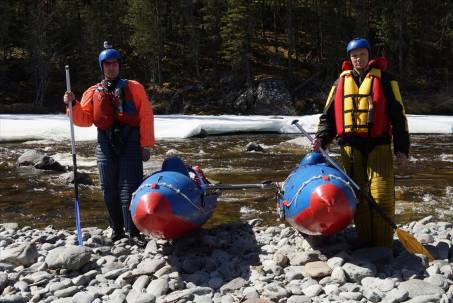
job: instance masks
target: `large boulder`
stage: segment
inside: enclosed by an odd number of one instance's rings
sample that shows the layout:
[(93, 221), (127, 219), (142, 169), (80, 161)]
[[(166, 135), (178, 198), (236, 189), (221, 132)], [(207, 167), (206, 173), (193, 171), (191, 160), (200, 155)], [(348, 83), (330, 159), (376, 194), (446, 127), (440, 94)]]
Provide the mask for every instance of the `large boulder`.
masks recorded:
[(290, 93), (285, 84), (284, 80), (272, 79), (267, 79), (260, 82), (257, 88), (256, 93), (256, 99), (254, 107), (254, 114), (261, 115), (295, 115), (296, 113), (293, 105), (291, 101), (291, 97)]
[(51, 170), (55, 171), (62, 172), (66, 171), (66, 168), (56, 161), (51, 157), (47, 155), (41, 150), (27, 150), (18, 158), (17, 163), (18, 166), (33, 166), (38, 169), (47, 170)]
[(28, 266), (34, 264), (37, 260), (38, 256), (38, 252), (36, 246), (33, 242), (26, 242), (13, 247), (9, 247), (1, 250), (0, 253), (0, 262), (3, 262), (19, 266), (19, 265)]
[(89, 248), (80, 246), (71, 246), (67, 247), (58, 247), (50, 251), (49, 252), (45, 259), (45, 263), (47, 263), (48, 267), (52, 269), (63, 268), (73, 270), (78, 270), (87, 263), (88, 263), (91, 257), (91, 252)]

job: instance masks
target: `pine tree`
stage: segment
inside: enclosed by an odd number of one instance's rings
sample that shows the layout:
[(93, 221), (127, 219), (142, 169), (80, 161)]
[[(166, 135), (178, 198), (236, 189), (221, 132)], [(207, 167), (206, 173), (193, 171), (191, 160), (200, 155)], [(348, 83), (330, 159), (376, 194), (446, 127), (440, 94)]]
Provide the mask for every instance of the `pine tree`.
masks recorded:
[(161, 31), (161, 8), (158, 0), (134, 0), (130, 2), (130, 7), (127, 20), (133, 31), (131, 37), (131, 44), (138, 56), (138, 61), (142, 63), (142, 68), (147, 79), (151, 79), (153, 83), (162, 83), (162, 69), (161, 62), (163, 50), (163, 45)]
[(221, 31), (222, 43), (222, 49), (223, 59), (230, 64), (233, 71), (239, 75), (244, 72), (248, 87), (252, 87), (252, 81), (250, 61), (252, 54), (251, 47), (252, 27), (249, 1), (245, 0), (229, 0), (226, 14), (222, 19), (222, 27)]

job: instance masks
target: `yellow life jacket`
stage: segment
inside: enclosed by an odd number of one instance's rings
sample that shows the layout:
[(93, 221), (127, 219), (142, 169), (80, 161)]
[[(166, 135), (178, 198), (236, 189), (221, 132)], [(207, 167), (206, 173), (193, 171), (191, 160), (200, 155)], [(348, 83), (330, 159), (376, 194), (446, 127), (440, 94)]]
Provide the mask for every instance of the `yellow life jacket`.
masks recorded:
[(335, 99), (335, 110), (337, 134), (340, 136), (345, 135), (353, 135), (377, 137), (381, 136), (389, 131), (389, 123), (385, 113), (385, 107), (386, 101), (381, 84), (381, 70), (376, 68), (372, 68), (365, 77), (359, 88), (352, 74), (352, 70), (347, 70), (341, 73), (338, 83)]

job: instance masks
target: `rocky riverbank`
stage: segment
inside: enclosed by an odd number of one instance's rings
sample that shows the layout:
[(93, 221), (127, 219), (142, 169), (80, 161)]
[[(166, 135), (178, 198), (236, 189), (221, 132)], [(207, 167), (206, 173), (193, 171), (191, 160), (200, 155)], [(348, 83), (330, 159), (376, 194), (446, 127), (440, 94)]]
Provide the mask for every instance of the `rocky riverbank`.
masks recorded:
[(436, 260), (428, 263), (425, 257), (408, 254), (396, 240), (393, 250), (382, 248), (369, 248), (355, 250), (348, 244), (354, 236), (354, 229), (349, 229), (333, 237), (325, 238), (305, 237), (287, 225), (263, 226), (258, 218), (245, 223), (222, 225), (176, 241), (168, 241), (150, 238), (145, 249), (129, 245), (126, 238), (112, 244), (108, 239), (110, 231), (92, 227), (83, 229), (84, 247), (77, 246), (75, 232), (65, 230), (57, 230), (50, 226), (39, 231), (28, 226), (21, 227), (14, 223), (0, 224), (0, 302), (206, 302), (226, 303), (235, 302), (402, 302), (453, 302), (453, 224), (445, 222), (431, 222), (431, 217), (408, 224), (403, 228), (413, 233), (430, 251)]

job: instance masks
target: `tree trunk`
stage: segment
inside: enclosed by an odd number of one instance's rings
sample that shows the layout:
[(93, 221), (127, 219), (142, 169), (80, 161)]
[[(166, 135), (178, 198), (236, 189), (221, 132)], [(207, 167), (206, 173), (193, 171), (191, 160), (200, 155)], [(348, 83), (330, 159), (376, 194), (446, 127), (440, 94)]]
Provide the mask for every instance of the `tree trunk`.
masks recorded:
[(288, 75), (291, 80), (293, 77), (292, 59), (292, 55), (294, 50), (294, 37), (293, 16), (293, 0), (287, 0), (287, 5), (288, 17), (287, 15), (288, 21)]

